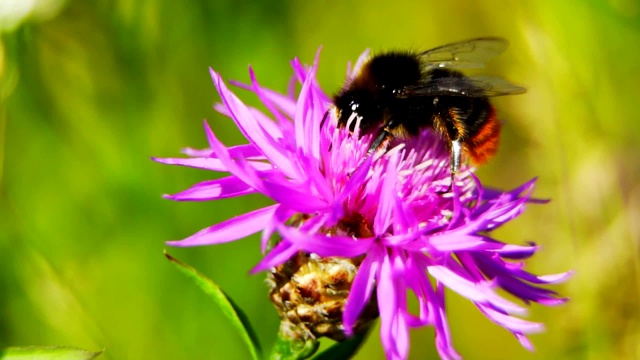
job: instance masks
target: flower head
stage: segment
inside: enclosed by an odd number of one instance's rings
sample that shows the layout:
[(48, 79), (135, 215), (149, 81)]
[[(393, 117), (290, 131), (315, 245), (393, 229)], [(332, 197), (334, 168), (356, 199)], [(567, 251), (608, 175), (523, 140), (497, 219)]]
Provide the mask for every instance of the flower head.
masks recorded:
[[(433, 325), (436, 332), (436, 346), (441, 358), (460, 358), (452, 346), (445, 310), (444, 294), (447, 288), (472, 301), (487, 318), (512, 332), (525, 348), (532, 349), (526, 334), (542, 331), (542, 325), (514, 317), (526, 314), (526, 308), (502, 297), (495, 291), (500, 288), (527, 303), (534, 302), (553, 306), (566, 300), (539, 286), (564, 280), (570, 273), (547, 276), (536, 276), (524, 271), (522, 260), (536, 253), (536, 244), (512, 245), (491, 238), (489, 232), (519, 215), (531, 199), (533, 180), (511, 191), (498, 191), (484, 188), (468, 166), (463, 166), (450, 192), (443, 193), (450, 184), (449, 151), (446, 143), (429, 128), (414, 138), (392, 141), (387, 150), (367, 156), (372, 134), (359, 134), (357, 123), (353, 134), (338, 126), (334, 114), (322, 123), (331, 101), (318, 85), (315, 77), (318, 63), (317, 56), (314, 65), (308, 69), (293, 60), (294, 79), (302, 85), (298, 95), (292, 90), (286, 95), (261, 87), (251, 70), (251, 85), (237, 84), (255, 93), (269, 111), (271, 116), (246, 105), (230, 90), (213, 69), (210, 74), (223, 102), (215, 108), (233, 120), (247, 140), (247, 144), (228, 147), (220, 141), (205, 121), (205, 130), (210, 148), (203, 150), (185, 149), (188, 158), (154, 159), (160, 162), (228, 173), (229, 177), (203, 182), (167, 198), (180, 201), (205, 201), (262, 192), (276, 203), (233, 218), (205, 229), (183, 240), (168, 243), (177, 246), (210, 245), (237, 240), (262, 231), (262, 250), (267, 252), (270, 237), (276, 233), (280, 239), (252, 271), (273, 270), (302, 255), (324, 259), (339, 258), (357, 259), (345, 302), (338, 303), (339, 320), (332, 329), (350, 335), (358, 326), (360, 319), (373, 302), (381, 321), (381, 340), (388, 358), (407, 359), (409, 348), (409, 328)], [(420, 310), (415, 314), (408, 312), (407, 293), (415, 294)], [(365, 54), (347, 76), (356, 74)]]

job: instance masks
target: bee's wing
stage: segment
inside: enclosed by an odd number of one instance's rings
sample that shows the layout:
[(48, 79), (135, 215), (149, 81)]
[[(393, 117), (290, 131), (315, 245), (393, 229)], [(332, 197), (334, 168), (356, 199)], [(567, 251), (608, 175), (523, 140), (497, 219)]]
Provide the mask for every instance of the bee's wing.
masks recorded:
[(431, 69), (440, 67), (453, 68), (479, 68), (484, 66), (484, 63), (505, 51), (508, 46), (507, 40), (496, 37), (486, 37), (482, 38), (477, 38), (449, 44), (425, 51), (418, 55), (427, 69)]
[(456, 96), (479, 97), (490, 97), (526, 93), (526, 88), (512, 84), (506, 80), (498, 77), (479, 75), (481, 76), (461, 77), (445, 77), (430, 80), (422, 84), (406, 87), (399, 95), (400, 98), (419, 96)]

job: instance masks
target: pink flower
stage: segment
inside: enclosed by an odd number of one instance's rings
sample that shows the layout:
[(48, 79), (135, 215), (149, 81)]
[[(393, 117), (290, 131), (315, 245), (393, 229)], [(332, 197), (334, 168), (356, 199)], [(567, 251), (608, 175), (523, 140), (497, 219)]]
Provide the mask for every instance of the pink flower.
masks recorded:
[[(237, 240), (262, 231), (262, 250), (266, 251), (271, 234), (278, 233), (281, 239), (254, 268), (254, 272), (271, 269), (283, 263), (300, 251), (326, 257), (364, 257), (355, 277), (343, 310), (343, 330), (348, 335), (372, 296), (377, 297), (381, 326), (381, 340), (388, 359), (406, 359), (409, 352), (409, 328), (432, 325), (436, 330), (436, 349), (444, 360), (460, 358), (452, 346), (445, 310), (445, 287), (472, 301), (487, 318), (512, 332), (525, 348), (533, 349), (526, 335), (544, 330), (542, 325), (513, 316), (526, 314), (526, 307), (505, 299), (495, 291), (500, 288), (529, 304), (557, 305), (566, 301), (540, 285), (561, 282), (571, 273), (537, 277), (524, 270), (522, 261), (537, 252), (536, 244), (510, 245), (491, 238), (489, 232), (519, 215), (531, 201), (534, 180), (507, 192), (484, 189), (469, 167), (463, 165), (451, 192), (443, 194), (450, 182), (449, 152), (446, 144), (428, 128), (414, 139), (393, 141), (388, 151), (379, 151), (369, 158), (366, 154), (373, 136), (338, 128), (333, 115), (320, 127), (331, 100), (319, 87), (315, 78), (318, 58), (311, 68), (305, 68), (296, 60), (292, 61), (295, 78), (302, 86), (297, 98), (292, 90), (287, 96), (261, 87), (250, 70), (252, 84), (240, 86), (255, 92), (272, 116), (246, 105), (228, 89), (217, 73), (212, 70), (211, 75), (223, 103), (215, 108), (233, 120), (247, 140), (247, 144), (228, 147), (220, 142), (205, 121), (205, 131), (211, 148), (204, 150), (184, 149), (187, 158), (161, 158), (158, 162), (228, 173), (227, 177), (203, 182), (167, 198), (179, 201), (206, 201), (261, 192), (276, 204), (249, 212), (202, 230), (184, 240), (168, 242), (174, 246), (212, 245)], [(419, 303), (419, 313), (411, 314), (407, 308), (407, 295), (411, 291)], [(291, 218), (305, 219), (291, 224)], [(356, 73), (363, 56), (350, 76)]]

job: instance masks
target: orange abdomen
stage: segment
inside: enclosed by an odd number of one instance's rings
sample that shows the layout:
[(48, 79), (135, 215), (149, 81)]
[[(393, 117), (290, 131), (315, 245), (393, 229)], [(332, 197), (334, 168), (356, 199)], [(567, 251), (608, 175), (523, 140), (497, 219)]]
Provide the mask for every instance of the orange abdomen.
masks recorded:
[(474, 164), (478, 165), (484, 163), (496, 153), (498, 149), (500, 130), (501, 125), (497, 118), (495, 109), (491, 106), (487, 119), (475, 134), (471, 134), (470, 138), (465, 142), (467, 152), (471, 158)]

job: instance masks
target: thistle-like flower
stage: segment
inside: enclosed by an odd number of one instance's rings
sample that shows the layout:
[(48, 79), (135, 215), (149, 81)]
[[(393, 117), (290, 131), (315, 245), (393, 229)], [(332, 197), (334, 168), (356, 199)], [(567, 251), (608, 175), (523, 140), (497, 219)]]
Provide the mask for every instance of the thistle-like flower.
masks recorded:
[[(168, 242), (175, 246), (211, 245), (237, 240), (262, 231), (261, 250), (267, 254), (252, 272), (269, 271), (270, 295), (284, 323), (301, 337), (327, 336), (339, 341), (366, 328), (379, 315), (381, 324), (380, 336), (387, 358), (406, 359), (409, 351), (409, 328), (425, 326), (435, 327), (437, 351), (443, 359), (460, 358), (452, 345), (445, 310), (445, 287), (472, 301), (487, 318), (512, 332), (525, 348), (533, 349), (526, 335), (541, 331), (542, 325), (512, 316), (526, 314), (526, 308), (502, 297), (495, 291), (500, 288), (527, 303), (554, 305), (565, 302), (554, 292), (539, 286), (565, 280), (569, 273), (546, 276), (536, 276), (524, 270), (522, 260), (536, 253), (536, 244), (512, 245), (491, 238), (490, 231), (518, 216), (532, 200), (533, 180), (511, 191), (498, 191), (484, 188), (468, 166), (463, 166), (450, 192), (449, 151), (445, 142), (428, 128), (409, 140), (393, 141), (386, 150), (367, 156), (372, 135), (339, 127), (333, 113), (323, 124), (323, 118), (330, 105), (330, 99), (319, 87), (315, 77), (318, 64), (318, 57), (309, 69), (293, 60), (294, 79), (302, 85), (297, 97), (293, 89), (286, 95), (261, 87), (250, 70), (251, 84), (239, 86), (254, 92), (272, 116), (246, 105), (230, 91), (214, 70), (210, 74), (223, 102), (215, 108), (233, 120), (249, 143), (230, 147), (224, 146), (205, 121), (205, 131), (210, 148), (204, 150), (184, 149), (187, 158), (158, 158), (158, 162), (229, 173), (229, 177), (203, 182), (167, 198), (179, 201), (203, 201), (261, 193), (272, 199), (275, 204), (246, 213), (205, 229), (183, 240)], [(409, 312), (407, 302), (408, 293), (414, 294), (420, 307), (415, 314)], [(347, 76), (356, 74), (365, 54)], [(274, 233), (280, 239), (274, 244), (268, 243)]]

